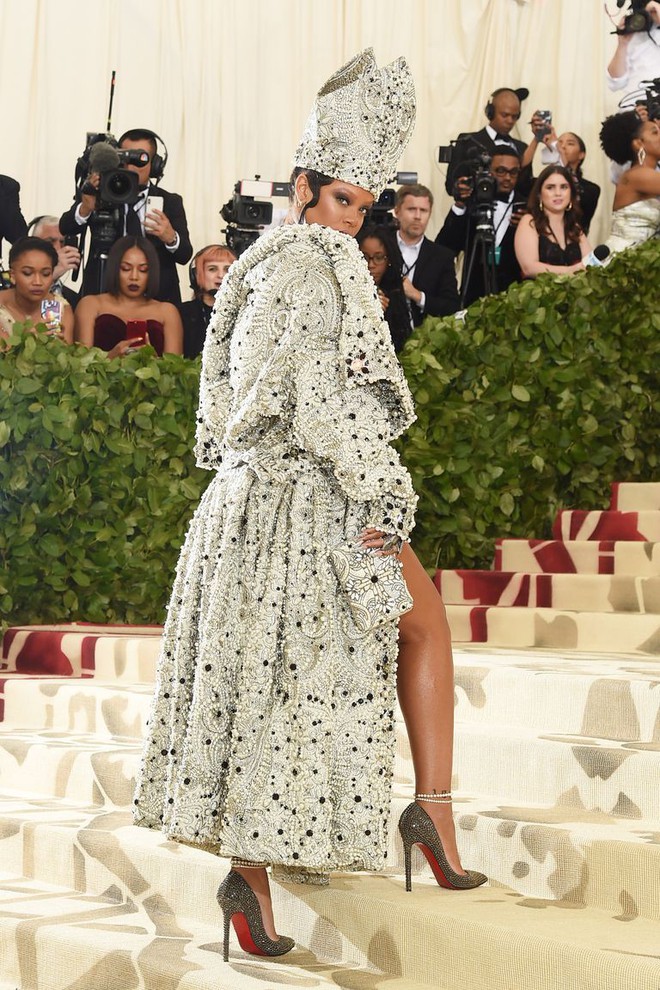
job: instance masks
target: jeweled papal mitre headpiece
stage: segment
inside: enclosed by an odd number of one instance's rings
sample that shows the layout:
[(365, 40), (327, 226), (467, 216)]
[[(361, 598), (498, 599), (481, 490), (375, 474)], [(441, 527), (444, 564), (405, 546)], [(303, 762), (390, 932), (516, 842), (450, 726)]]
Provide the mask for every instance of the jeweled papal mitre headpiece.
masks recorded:
[(409, 140), (415, 120), (415, 101), (414, 86), (410, 70), (403, 57), (379, 70), (372, 49), (366, 49), (337, 71), (319, 91), (294, 158), (294, 166), (313, 169), (335, 179), (340, 179), (368, 190), (377, 198), (393, 176), (400, 157)]

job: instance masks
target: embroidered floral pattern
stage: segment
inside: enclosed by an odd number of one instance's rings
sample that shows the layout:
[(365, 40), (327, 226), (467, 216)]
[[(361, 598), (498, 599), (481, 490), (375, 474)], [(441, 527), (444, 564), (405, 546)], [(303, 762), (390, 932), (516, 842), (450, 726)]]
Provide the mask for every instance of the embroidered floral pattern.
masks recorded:
[(390, 621), (365, 636), (338, 589), (328, 550), (350, 540), (368, 523), (408, 537), (416, 500), (409, 477), (389, 443), (414, 419), (411, 397), (394, 352), (364, 259), (352, 239), (317, 225), (282, 227), (261, 239), (237, 261), (225, 280), (207, 336), (200, 389), (197, 462), (217, 472), (194, 516), (181, 554), (167, 618), (153, 708), (136, 797), (136, 823), (164, 830), (169, 836), (230, 855), (319, 870), (381, 868), (385, 856), (393, 741), (396, 624)]

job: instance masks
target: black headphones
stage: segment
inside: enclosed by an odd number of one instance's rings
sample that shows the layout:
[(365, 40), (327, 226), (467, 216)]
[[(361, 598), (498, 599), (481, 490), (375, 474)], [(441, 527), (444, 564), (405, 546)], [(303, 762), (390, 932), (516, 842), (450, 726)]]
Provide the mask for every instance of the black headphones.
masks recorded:
[[(164, 174), (168, 159), (168, 152), (167, 147), (163, 139), (153, 131), (147, 128), (140, 127), (138, 128), (132, 128), (123, 133), (118, 140), (119, 147), (122, 141), (134, 132), (139, 132), (147, 138), (153, 141), (156, 146), (156, 151), (151, 159), (150, 178), (156, 185), (160, 180)], [(163, 150), (163, 155), (158, 153), (158, 148), (159, 142)]]
[(41, 220), (42, 220), (48, 215), (39, 215), (30, 221), (28, 225), (26, 236), (34, 236), (34, 230)]
[[(501, 87), (492, 92), (484, 109), (485, 115), (489, 121), (493, 121), (496, 112), (493, 101), (497, 96), (508, 91), (516, 96), (520, 102), (524, 101), (529, 95), (529, 90), (523, 87), (517, 89), (513, 89), (509, 87)], [(516, 121), (520, 116), (520, 110), (516, 116)]]
[(227, 251), (229, 250), (226, 245), (218, 244), (209, 244), (200, 249), (193, 257), (189, 265), (188, 271), (190, 288), (196, 293), (202, 291), (197, 281), (196, 272), (196, 267), (198, 258), (212, 248)]

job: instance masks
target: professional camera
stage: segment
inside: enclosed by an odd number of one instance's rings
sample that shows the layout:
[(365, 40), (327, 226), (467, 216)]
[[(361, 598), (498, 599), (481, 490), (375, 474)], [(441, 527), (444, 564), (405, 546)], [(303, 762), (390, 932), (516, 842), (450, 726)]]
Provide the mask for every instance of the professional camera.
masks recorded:
[[(149, 154), (138, 149), (120, 150), (112, 133), (88, 132), (85, 149), (77, 161), (75, 170), (76, 192), (82, 195), (94, 195), (97, 201), (88, 221), (91, 234), (91, 256), (100, 260), (99, 291), (102, 291), (105, 264), (110, 248), (123, 233), (125, 206), (135, 204), (139, 198), (138, 177), (136, 173), (126, 170), (127, 165), (145, 166), (149, 161)], [(91, 175), (98, 173), (100, 177), (98, 190), (90, 181)]]
[[(397, 222), (392, 212), (396, 204), (396, 191), (392, 188), (388, 187), (383, 190), (378, 199), (370, 209), (367, 218), (368, 222), (380, 227), (393, 228), (397, 227)], [(415, 185), (418, 181), (418, 172), (398, 172), (392, 181), (400, 185)]]
[[(630, 0), (630, 6), (631, 12), (624, 17), (624, 23), (623, 27), (617, 28), (613, 33), (620, 35), (628, 35), (640, 32), (650, 32), (654, 24), (649, 13), (645, 9), (648, 0)], [(617, 6), (620, 10), (623, 7), (626, 0), (617, 0)]]
[(645, 89), (646, 98), (645, 103), (650, 120), (660, 121), (660, 77), (650, 80), (641, 81)]
[(265, 228), (272, 223), (273, 204), (267, 200), (272, 197), (289, 197), (289, 182), (261, 181), (258, 174), (253, 180), (240, 180), (236, 182), (232, 197), (220, 210), (221, 216), (229, 226), (224, 230), (227, 246), (238, 256), (258, 238)]

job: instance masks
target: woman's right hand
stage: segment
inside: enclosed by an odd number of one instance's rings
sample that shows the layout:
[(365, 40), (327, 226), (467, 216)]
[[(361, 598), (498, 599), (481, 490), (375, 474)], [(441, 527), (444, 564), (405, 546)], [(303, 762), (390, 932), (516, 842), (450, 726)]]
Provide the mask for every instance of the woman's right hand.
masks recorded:
[(387, 309), (389, 304), (389, 297), (387, 297), (381, 289), (378, 289), (378, 296), (382, 306), (384, 313)]
[(120, 341), (107, 353), (108, 359), (125, 356), (128, 353), (139, 348), (145, 344), (150, 344), (147, 333), (144, 339), (141, 337), (132, 338)]

